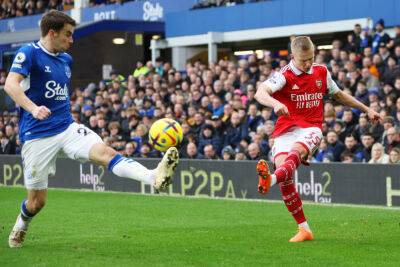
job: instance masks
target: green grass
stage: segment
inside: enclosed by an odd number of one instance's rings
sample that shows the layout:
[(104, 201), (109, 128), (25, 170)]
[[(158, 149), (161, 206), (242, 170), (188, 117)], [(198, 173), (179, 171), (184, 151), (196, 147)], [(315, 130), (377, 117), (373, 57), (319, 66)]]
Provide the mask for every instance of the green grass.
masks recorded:
[(316, 237), (316, 241), (297, 244), (288, 243), (288, 239), (296, 232), (296, 225), (282, 203), (233, 201), (189, 198), (159, 197), (129, 194), (50, 190), (47, 205), (31, 224), (23, 249), (8, 249), (7, 237), (19, 210), (19, 204), (25, 195), (24, 189), (0, 187), (0, 266), (183, 266), (381, 266), (399, 266), (400, 252), (400, 210), (305, 205), (305, 209)]

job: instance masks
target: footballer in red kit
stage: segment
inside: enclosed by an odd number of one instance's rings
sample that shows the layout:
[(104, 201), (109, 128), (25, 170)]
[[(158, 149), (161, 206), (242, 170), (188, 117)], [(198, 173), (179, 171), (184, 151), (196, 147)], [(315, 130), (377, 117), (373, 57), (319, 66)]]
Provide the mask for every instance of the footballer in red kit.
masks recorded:
[(339, 89), (325, 66), (314, 63), (314, 45), (308, 36), (297, 36), (291, 43), (291, 61), (271, 78), (259, 85), (255, 98), (260, 104), (271, 107), (278, 116), (274, 132), (274, 144), (272, 150), (273, 161), (276, 168), (274, 172), (270, 172), (267, 162), (261, 159), (257, 164), (257, 170), (259, 178), (258, 191), (263, 194), (268, 193), (270, 187), (275, 184), (279, 184), (283, 200), (289, 211), (298, 224), (298, 232), (289, 242), (300, 242), (315, 239), (304, 215), (301, 200), (294, 183), (293, 174), (301, 163), (307, 164), (307, 157), (314, 153), (323, 137), (321, 129), (323, 121), (323, 112), (324, 108), (323, 97), (327, 94), (331, 95), (334, 99), (343, 104), (360, 110), (368, 115), (371, 120), (381, 120), (380, 115), (351, 96)]

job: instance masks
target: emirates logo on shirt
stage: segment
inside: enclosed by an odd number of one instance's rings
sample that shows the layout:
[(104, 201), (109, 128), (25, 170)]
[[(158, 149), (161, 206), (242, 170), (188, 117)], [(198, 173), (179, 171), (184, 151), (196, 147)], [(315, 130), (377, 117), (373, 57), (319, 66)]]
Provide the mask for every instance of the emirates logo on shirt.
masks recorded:
[(302, 109), (306, 108), (307, 109), (319, 106), (323, 98), (323, 94), (318, 92), (319, 93), (310, 93), (296, 94), (294, 93), (290, 95), (290, 100), (296, 103), (296, 108), (298, 109)]

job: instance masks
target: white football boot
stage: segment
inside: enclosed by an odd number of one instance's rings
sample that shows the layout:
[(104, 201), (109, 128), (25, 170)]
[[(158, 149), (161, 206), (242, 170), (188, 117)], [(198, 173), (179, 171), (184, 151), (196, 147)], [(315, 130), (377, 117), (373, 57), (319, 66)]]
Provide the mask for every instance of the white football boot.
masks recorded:
[[(17, 227), (17, 223), (16, 223), (13, 228), (9, 236), (9, 247), (12, 248), (18, 248), (22, 247), (27, 231), (27, 229), (24, 229)], [(18, 218), (22, 215), (18, 215), (17, 221), (20, 219)]]
[(166, 152), (158, 165), (156, 169), (156, 179), (154, 184), (154, 188), (157, 190), (161, 191), (165, 191), (167, 188), (172, 182), (173, 175), (177, 165), (178, 165), (179, 161), (179, 155), (178, 150), (174, 147), (170, 147)]

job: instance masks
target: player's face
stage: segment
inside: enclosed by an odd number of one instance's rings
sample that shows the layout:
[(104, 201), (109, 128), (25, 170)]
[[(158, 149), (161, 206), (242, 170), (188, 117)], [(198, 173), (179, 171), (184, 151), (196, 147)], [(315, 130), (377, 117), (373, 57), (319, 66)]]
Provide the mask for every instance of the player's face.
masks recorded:
[(293, 51), (292, 58), (296, 67), (300, 70), (304, 72), (308, 72), (311, 68), (312, 65), (314, 61), (314, 53), (313, 49), (311, 49), (307, 51)]
[(73, 42), (73, 37), (72, 37), (74, 30), (74, 26), (73, 26), (69, 24), (65, 24), (63, 28), (58, 32), (54, 32), (54, 46), (56, 51), (54, 52), (64, 52), (68, 50)]

